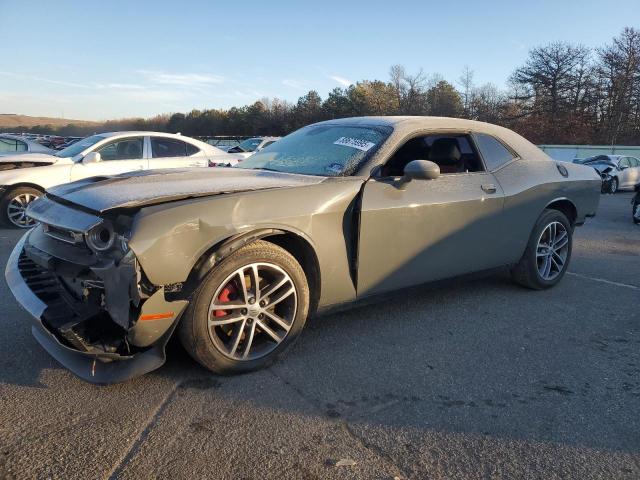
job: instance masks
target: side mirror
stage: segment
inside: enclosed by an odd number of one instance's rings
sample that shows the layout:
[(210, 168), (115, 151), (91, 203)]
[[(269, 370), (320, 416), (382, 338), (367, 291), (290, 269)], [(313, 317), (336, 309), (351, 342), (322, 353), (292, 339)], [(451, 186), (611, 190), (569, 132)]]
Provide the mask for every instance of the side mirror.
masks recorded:
[(82, 161), (83, 164), (87, 164), (100, 162), (102, 161), (101, 156), (101, 154), (97, 152), (90, 152), (86, 155), (85, 155)]
[(438, 178), (440, 174), (440, 168), (436, 163), (426, 160), (413, 160), (406, 165), (404, 169), (404, 181), (417, 180), (432, 180)]

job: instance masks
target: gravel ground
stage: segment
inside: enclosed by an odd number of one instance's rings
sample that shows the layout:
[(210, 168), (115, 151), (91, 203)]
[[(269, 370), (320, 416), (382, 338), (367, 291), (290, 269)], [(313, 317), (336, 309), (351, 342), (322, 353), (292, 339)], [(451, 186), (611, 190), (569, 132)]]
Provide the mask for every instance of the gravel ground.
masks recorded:
[[(603, 196), (598, 216), (577, 230), (570, 274), (554, 289), (540, 293), (513, 286), (504, 274), (437, 287), (422, 287), (370, 305), (312, 320), (296, 346), (271, 369), (236, 377), (215, 377), (193, 362), (176, 343), (171, 345), (167, 364), (160, 370), (123, 384), (100, 388), (80, 381), (52, 360), (31, 336), (27, 317), (0, 280), (0, 315), (4, 329), (0, 341), (0, 478), (345, 478), (381, 479), (408, 478), (577, 478), (640, 478), (640, 228), (631, 224), (630, 193)], [(0, 262), (4, 263), (21, 232), (0, 229)]]

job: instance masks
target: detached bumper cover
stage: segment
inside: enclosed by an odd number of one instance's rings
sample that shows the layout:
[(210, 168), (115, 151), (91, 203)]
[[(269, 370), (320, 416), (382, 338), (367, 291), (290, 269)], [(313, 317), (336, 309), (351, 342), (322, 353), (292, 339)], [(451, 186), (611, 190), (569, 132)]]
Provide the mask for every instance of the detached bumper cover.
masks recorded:
[(55, 279), (54, 275), (49, 272), (33, 269), (32, 264), (24, 253), (24, 247), (31, 232), (27, 232), (14, 248), (6, 267), (5, 276), (8, 286), (17, 300), (33, 319), (32, 333), (38, 342), (59, 362), (77, 376), (90, 383), (107, 384), (121, 382), (145, 374), (162, 366), (166, 360), (165, 347), (178, 322), (178, 317), (164, 334), (149, 348), (136, 354), (124, 356), (116, 353), (99, 353), (79, 351), (64, 344), (49, 330), (43, 322), (49, 312), (59, 308), (59, 300), (50, 288)]

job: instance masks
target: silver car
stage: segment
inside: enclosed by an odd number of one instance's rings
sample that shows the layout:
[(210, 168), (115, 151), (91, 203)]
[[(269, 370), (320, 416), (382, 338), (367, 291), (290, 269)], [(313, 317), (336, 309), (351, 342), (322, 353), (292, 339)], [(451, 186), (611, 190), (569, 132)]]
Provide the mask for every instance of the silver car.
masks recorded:
[(54, 150), (44, 146), (39, 143), (21, 136), (6, 134), (0, 134), (0, 157), (10, 155), (16, 155), (32, 153), (38, 153), (51, 154), (55, 153)]
[(510, 268), (514, 281), (533, 290), (553, 287), (562, 279), (570, 263), (574, 228), (595, 214), (600, 196), (600, 178), (592, 167), (555, 162), (534, 145), (510, 130), (479, 122), (431, 117), (364, 117), (328, 121), (299, 129), (231, 168), (151, 171), (96, 177), (53, 188), (30, 206), (27, 214), (41, 222), (16, 245), (5, 270), (8, 284), (16, 298), (34, 317), (33, 335), (55, 358), (86, 381), (101, 383), (121, 381), (158, 368), (165, 360), (165, 345), (175, 330), (188, 352), (208, 369), (223, 374), (244, 372), (267, 366), (299, 336), (309, 316), (347, 303), (433, 281), (498, 268)]
[(591, 166), (600, 172), (605, 168), (609, 166), (614, 168), (609, 172), (612, 177), (610, 192), (614, 193), (618, 190), (633, 190), (636, 185), (640, 183), (640, 161), (638, 158), (621, 155), (599, 155), (580, 161), (580, 163), (587, 166)]

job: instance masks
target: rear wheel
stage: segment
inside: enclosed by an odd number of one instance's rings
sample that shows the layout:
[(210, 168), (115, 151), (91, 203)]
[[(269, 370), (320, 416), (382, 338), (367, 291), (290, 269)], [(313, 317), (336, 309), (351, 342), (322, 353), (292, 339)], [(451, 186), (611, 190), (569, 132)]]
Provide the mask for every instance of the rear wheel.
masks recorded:
[(572, 249), (572, 225), (562, 212), (555, 210), (545, 210), (538, 220), (533, 230), (522, 258), (512, 270), (512, 278), (518, 283), (526, 287), (534, 289), (543, 289), (551, 287), (559, 282), (565, 274), (570, 260)]
[(0, 221), (6, 226), (14, 228), (30, 228), (34, 226), (36, 222), (32, 219), (26, 216), (26, 210), (29, 204), (44, 194), (40, 191), (30, 187), (19, 187), (8, 191), (0, 201)]
[(229, 374), (245, 372), (264, 367), (277, 358), (298, 336), (305, 324), (309, 307), (309, 290), (304, 272), (299, 264), (286, 250), (265, 241), (257, 241), (240, 249), (222, 261), (207, 277), (195, 294), (180, 326), (179, 334), (184, 347), (195, 360), (216, 373)]
[(636, 199), (633, 204), (633, 208), (632, 212), (633, 214), (633, 220), (635, 224), (640, 224), (640, 193), (638, 193)]

